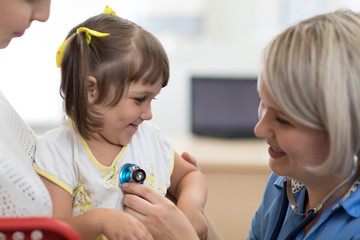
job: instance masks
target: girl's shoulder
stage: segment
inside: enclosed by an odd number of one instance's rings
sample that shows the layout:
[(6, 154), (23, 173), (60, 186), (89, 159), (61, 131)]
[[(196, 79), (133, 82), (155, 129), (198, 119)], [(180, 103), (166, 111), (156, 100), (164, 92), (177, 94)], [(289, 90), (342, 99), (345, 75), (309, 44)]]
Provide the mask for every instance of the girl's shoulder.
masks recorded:
[(70, 139), (72, 139), (77, 136), (77, 134), (70, 122), (66, 121), (64, 121), (54, 128), (46, 132), (38, 138), (38, 142), (40, 142), (44, 141), (53, 143), (60, 142), (65, 145), (67, 141), (68, 143)]
[(38, 137), (36, 141), (36, 152), (43, 153), (47, 153), (51, 152), (56, 153), (57, 156), (60, 155), (68, 156), (69, 154), (71, 155), (75, 148), (81, 146), (81, 142), (75, 130), (72, 126), (70, 122), (65, 121), (60, 123), (57, 127), (48, 131), (43, 135)]

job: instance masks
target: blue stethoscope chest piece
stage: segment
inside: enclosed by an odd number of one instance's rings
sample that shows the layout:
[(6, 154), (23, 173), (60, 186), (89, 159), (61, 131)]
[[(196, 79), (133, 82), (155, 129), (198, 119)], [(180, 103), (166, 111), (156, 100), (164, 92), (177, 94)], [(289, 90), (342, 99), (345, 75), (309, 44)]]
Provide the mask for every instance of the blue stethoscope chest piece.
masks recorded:
[(146, 178), (146, 173), (145, 171), (135, 164), (127, 163), (129, 164), (124, 164), (121, 168), (120, 172), (119, 173), (119, 181), (120, 185), (121, 185), (128, 182), (133, 182), (143, 184), (143, 183)]

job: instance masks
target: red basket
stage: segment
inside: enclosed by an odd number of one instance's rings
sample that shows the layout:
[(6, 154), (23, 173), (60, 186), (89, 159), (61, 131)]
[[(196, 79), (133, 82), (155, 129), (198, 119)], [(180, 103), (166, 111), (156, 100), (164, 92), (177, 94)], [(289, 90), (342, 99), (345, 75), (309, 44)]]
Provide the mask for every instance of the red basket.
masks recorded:
[(26, 217), (24, 218), (0, 218), (0, 239), (13, 240), (65, 240), (82, 240), (78, 234), (71, 226), (64, 222), (60, 220), (54, 218), (42, 217)]

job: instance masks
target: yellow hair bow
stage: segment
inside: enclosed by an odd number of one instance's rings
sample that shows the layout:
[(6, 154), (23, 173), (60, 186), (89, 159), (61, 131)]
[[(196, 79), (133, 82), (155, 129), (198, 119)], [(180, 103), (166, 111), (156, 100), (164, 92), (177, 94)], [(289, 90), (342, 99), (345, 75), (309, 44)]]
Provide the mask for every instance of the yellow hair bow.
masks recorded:
[(67, 44), (70, 39), (74, 34), (72, 36), (68, 38), (62, 43), (57, 52), (56, 57), (56, 61), (58, 69), (60, 67), (61, 67), (62, 60), (63, 56), (63, 53)]
[[(87, 44), (90, 44), (91, 42), (91, 35), (97, 37), (104, 37), (110, 35), (109, 33), (103, 33), (84, 27), (79, 27), (75, 33), (64, 41), (59, 48), (56, 55), (56, 61), (58, 69), (61, 65), (63, 57), (63, 53), (69, 40), (76, 34), (77, 34), (80, 32), (85, 32), (85, 36), (86, 38)], [(113, 15), (116, 16), (116, 13), (108, 6), (106, 6), (105, 11), (104, 9), (103, 14)]]
[(105, 11), (104, 9), (103, 14), (112, 15), (117, 16), (114, 10), (112, 9), (108, 6), (106, 6)]
[(81, 32), (85, 32), (85, 36), (87, 41), (88, 46), (91, 42), (91, 35), (98, 37), (104, 37), (110, 35), (109, 33), (103, 33), (93, 30), (90, 29), (85, 27), (79, 27), (76, 32), (77, 33)]

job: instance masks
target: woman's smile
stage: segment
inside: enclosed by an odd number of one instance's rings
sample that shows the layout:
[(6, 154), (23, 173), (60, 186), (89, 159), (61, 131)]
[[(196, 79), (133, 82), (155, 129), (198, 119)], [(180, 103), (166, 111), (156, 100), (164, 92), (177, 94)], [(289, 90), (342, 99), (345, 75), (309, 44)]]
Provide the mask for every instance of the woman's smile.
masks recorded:
[(277, 159), (275, 158), (280, 158), (286, 155), (286, 153), (279, 148), (274, 147), (270, 145), (269, 144), (268, 152), (271, 158)]

